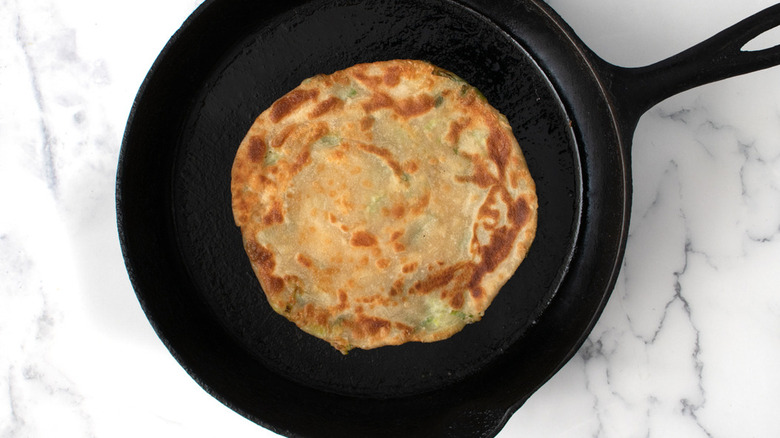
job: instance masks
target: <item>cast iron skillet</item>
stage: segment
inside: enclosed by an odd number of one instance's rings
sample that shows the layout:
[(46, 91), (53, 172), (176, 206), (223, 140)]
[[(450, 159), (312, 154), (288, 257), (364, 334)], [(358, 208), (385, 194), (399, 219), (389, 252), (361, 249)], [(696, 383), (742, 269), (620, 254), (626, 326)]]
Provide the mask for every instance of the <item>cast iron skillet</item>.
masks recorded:
[[(235, 411), (280, 434), (292, 436), (392, 437), (494, 436), (511, 414), (576, 352), (603, 309), (620, 268), (628, 227), (631, 196), (630, 143), (638, 118), (657, 101), (695, 86), (780, 63), (780, 46), (752, 53), (739, 50), (750, 39), (780, 24), (780, 6), (771, 7), (675, 57), (644, 68), (624, 69), (606, 63), (591, 52), (550, 8), (538, 0), (482, 0), (304, 1), (208, 0), (195, 11), (160, 54), (139, 91), (126, 130), (119, 161), (117, 183), (118, 228), (128, 271), (142, 306), (155, 330), (176, 359), (204, 389)], [(411, 344), (341, 355), (322, 341), (304, 334), (269, 308), (251, 270), (231, 214), (229, 185), (231, 162), (241, 138), (261, 110), (309, 76), (339, 70), (353, 64), (395, 58), (425, 59), (459, 75), (478, 88), (510, 120), (537, 184), (540, 202), (538, 235), (527, 258), (480, 321), (448, 340), (431, 344)]]

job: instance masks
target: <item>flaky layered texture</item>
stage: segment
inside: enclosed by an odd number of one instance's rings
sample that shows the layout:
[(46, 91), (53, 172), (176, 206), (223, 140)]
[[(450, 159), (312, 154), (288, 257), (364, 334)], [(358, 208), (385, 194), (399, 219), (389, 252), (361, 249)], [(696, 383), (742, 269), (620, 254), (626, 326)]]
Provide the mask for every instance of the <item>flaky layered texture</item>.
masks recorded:
[(365, 349), (414, 341), (429, 342), (450, 337), (471, 322), (477, 321), (526, 255), (536, 232), (537, 202), (534, 183), (506, 118), (493, 108), (478, 91), (453, 74), (422, 61), (396, 60), (357, 65), (329, 75), (314, 76), (281, 98), (258, 117), (238, 148), (232, 171), (232, 207), (249, 259), (271, 306), (303, 330), (326, 341), (344, 353), (355, 347)]

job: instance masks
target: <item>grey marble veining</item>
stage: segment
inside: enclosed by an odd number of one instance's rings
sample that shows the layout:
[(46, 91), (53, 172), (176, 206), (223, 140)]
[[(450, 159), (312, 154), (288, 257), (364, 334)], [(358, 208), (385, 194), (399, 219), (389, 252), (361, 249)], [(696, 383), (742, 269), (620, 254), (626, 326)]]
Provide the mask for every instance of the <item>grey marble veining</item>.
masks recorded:
[[(276, 436), (235, 414), (203, 391), (175, 362), (152, 331), (133, 294), (120, 253), (115, 222), (114, 181), (121, 137), (135, 93), (162, 46), (200, 1), (194, 0), (117, 2), (0, 0), (0, 257), (0, 437), (103, 436), (271, 437)], [(574, 358), (512, 417), (498, 437), (780, 437), (780, 373), (780, 231), (780, 67), (689, 90), (660, 103), (641, 118), (633, 143), (634, 196), (628, 249), (615, 291), (593, 332)], [(644, 65), (667, 57), (773, 3), (765, 0), (745, 2), (599, 1), (550, 0), (552, 5), (594, 50), (609, 61), (622, 65)]]

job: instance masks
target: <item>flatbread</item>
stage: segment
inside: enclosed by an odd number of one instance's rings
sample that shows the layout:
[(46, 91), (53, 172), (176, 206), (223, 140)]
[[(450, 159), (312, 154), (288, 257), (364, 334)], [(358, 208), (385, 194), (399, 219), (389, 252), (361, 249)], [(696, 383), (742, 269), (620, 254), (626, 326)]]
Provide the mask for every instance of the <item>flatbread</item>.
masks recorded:
[(519, 146), (505, 117), (492, 107), (478, 91), (453, 74), (421, 60), (396, 60), (356, 65), (332, 74), (308, 78), (260, 114), (239, 146), (232, 170), (232, 208), (251, 264), (271, 307), (303, 330), (326, 341), (344, 354), (354, 347), (366, 349), (415, 341), (428, 342), (449, 338), (467, 324), (478, 321), (527, 253), (536, 232), (537, 206), (535, 186)]

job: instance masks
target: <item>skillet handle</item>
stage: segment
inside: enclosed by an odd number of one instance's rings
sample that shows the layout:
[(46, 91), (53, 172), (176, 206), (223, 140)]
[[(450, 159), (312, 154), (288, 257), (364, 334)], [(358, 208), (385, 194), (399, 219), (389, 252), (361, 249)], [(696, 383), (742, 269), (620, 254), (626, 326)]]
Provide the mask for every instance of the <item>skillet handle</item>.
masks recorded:
[(608, 90), (613, 97), (622, 131), (626, 135), (632, 135), (640, 116), (654, 105), (671, 96), (701, 85), (771, 67), (780, 64), (780, 45), (756, 51), (741, 50), (746, 44), (758, 36), (780, 25), (780, 3), (761, 11), (715, 35), (707, 40), (663, 61), (645, 67), (635, 68), (622, 68), (604, 62), (602, 69)]

